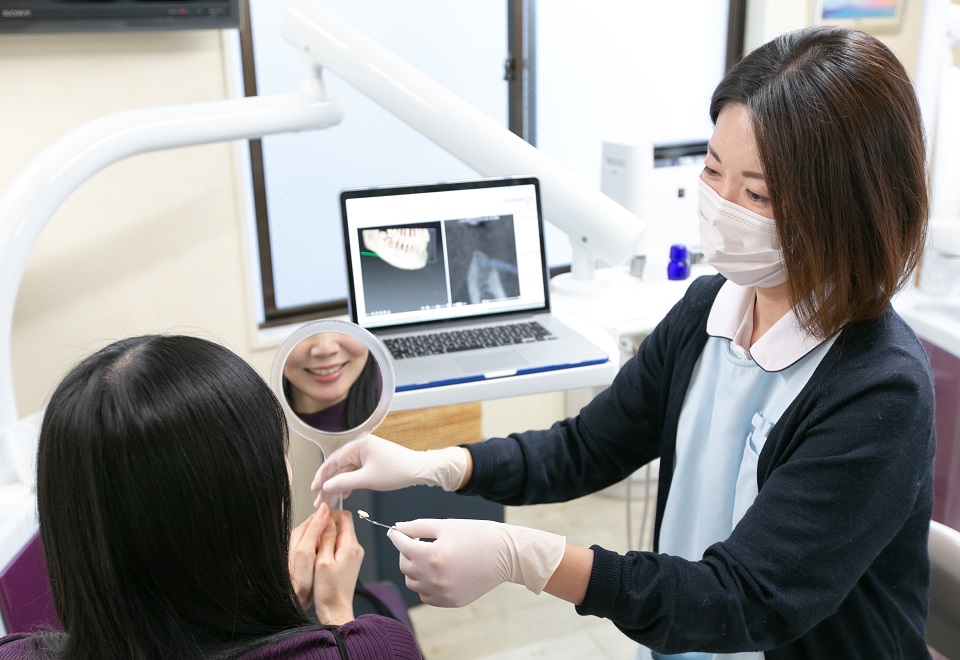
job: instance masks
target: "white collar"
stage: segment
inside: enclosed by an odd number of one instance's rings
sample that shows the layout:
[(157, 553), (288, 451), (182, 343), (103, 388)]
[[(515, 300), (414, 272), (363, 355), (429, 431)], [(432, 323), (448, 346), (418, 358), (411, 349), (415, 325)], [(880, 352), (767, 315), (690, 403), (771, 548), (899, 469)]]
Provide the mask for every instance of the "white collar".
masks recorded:
[(754, 287), (743, 287), (728, 280), (723, 284), (714, 301), (707, 322), (708, 335), (727, 338), (746, 350), (755, 363), (767, 372), (782, 371), (798, 361), (824, 341), (806, 332), (800, 326), (792, 308), (752, 345), (748, 347), (753, 325), (753, 312), (756, 292)]

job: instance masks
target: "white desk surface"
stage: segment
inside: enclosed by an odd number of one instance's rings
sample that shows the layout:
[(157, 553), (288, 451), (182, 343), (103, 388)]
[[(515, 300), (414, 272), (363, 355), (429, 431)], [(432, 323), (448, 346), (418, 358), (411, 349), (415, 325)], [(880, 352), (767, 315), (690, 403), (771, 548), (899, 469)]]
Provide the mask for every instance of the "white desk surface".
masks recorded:
[(714, 275), (716, 270), (705, 264), (699, 264), (692, 267), (690, 277), (684, 280), (673, 280), (647, 281), (631, 275), (626, 267), (599, 268), (595, 273), (595, 278), (599, 285), (597, 292), (589, 296), (572, 296), (552, 294), (551, 300), (554, 312), (575, 314), (600, 326), (615, 338), (646, 335), (659, 323), (676, 302), (680, 300), (693, 280), (703, 275)]

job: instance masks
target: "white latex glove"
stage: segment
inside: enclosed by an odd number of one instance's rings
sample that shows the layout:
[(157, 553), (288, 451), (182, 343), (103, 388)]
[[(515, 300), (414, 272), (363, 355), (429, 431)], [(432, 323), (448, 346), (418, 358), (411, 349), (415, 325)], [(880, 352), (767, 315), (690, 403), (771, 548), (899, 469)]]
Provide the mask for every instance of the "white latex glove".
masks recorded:
[(321, 501), (331, 502), (338, 495), (346, 497), (355, 489), (368, 489), (380, 491), (394, 490), (415, 485), (439, 486), (446, 491), (455, 491), (462, 486), (466, 470), (466, 453), (461, 447), (451, 447), (439, 450), (416, 451), (372, 435), (368, 435), (353, 442), (348, 443), (330, 455), (317, 472), (311, 484), (311, 491), (320, 492), (313, 506), (319, 506)]
[[(412, 521), (396, 523), (395, 528), (388, 531), (388, 537), (401, 553), (399, 567), (406, 577), (406, 587), (420, 594), (423, 603), (443, 607), (462, 607), (482, 596), (501, 583), (510, 582), (523, 585), (535, 594), (540, 593), (562, 560), (566, 547), (566, 537), (538, 530), (489, 521), (460, 519), (420, 519)], [(436, 540), (432, 542), (420, 541), (422, 537)]]

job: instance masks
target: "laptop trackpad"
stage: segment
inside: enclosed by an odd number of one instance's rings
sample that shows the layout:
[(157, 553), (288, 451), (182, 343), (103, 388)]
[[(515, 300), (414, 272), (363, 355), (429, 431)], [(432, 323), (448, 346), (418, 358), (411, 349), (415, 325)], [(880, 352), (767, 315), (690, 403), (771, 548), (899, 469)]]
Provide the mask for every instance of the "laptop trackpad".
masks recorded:
[(487, 373), (510, 369), (519, 369), (525, 366), (527, 362), (518, 351), (510, 349), (502, 352), (497, 352), (484, 355), (455, 357), (455, 362), (463, 371), (469, 374), (478, 374)]

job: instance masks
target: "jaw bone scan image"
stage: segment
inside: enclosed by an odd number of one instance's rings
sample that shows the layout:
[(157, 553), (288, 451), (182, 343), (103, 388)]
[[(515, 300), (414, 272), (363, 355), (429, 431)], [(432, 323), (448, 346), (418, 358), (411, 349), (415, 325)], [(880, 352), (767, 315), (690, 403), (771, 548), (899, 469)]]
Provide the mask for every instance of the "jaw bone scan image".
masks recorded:
[(375, 253), (387, 263), (397, 268), (405, 270), (418, 270), (424, 268), (428, 261), (428, 249), (431, 244), (431, 229), (423, 227), (392, 227), (384, 229), (367, 229), (362, 231), (363, 242), (367, 249)]

